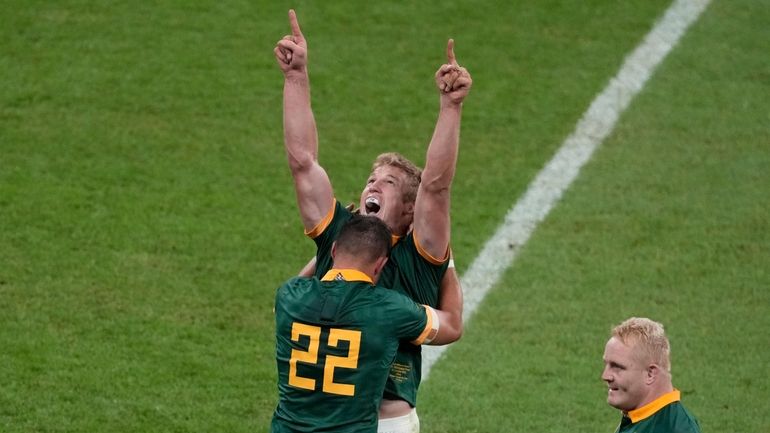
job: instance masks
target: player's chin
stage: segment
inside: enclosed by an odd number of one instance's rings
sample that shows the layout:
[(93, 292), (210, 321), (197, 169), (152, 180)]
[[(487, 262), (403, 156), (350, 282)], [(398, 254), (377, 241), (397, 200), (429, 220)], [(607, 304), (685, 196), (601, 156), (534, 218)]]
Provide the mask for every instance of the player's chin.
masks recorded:
[(622, 393), (618, 390), (608, 389), (607, 402), (610, 406), (621, 409), (624, 405), (624, 399)]
[(380, 210), (381, 211), (371, 213), (370, 215), (376, 217), (388, 225), (389, 225), (390, 222), (387, 220), (385, 214)]

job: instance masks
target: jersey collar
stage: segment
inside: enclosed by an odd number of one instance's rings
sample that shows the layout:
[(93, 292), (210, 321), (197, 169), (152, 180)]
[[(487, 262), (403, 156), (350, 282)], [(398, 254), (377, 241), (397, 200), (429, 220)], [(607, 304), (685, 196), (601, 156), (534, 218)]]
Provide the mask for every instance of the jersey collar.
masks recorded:
[(680, 390), (674, 389), (673, 391), (666, 393), (649, 403), (639, 408), (629, 411), (627, 414), (633, 424), (645, 419), (653, 415), (666, 406), (672, 403), (680, 400)]
[(372, 280), (369, 276), (362, 272), (358, 270), (352, 269), (341, 269), (331, 268), (321, 279), (321, 281), (359, 281), (367, 282), (373, 284)]

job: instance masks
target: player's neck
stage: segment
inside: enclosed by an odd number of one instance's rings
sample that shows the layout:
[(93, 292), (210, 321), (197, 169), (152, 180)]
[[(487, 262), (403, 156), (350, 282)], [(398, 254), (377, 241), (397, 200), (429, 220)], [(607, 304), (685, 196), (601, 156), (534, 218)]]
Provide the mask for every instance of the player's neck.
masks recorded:
[(338, 269), (350, 269), (355, 270), (364, 274), (374, 281), (375, 277), (376, 264), (363, 263), (359, 258), (346, 255), (339, 256), (334, 258), (333, 268)]

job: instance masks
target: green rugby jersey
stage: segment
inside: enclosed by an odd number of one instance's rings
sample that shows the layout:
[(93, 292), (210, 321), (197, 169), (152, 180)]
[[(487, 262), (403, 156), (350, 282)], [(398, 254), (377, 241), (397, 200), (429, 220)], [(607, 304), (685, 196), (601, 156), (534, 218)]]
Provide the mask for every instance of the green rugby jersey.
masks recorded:
[(624, 415), (615, 433), (700, 433), (698, 421), (680, 402), (680, 391), (675, 389), (640, 408), (630, 411)]
[[(441, 261), (431, 257), (426, 253), (421, 253), (411, 232), (402, 238), (395, 238), (389, 259), (378, 282), (381, 286), (395, 290), (406, 295), (417, 303), (437, 307), (440, 283), (448, 265), (448, 256)], [(392, 366), (385, 389), (385, 397), (389, 399), (399, 399), (407, 401), (412, 407), (416, 406), (417, 391), (421, 380), (421, 347), (402, 342)], [(331, 248), (342, 227), (351, 217), (352, 213), (335, 200), (332, 210), (320, 224), (306, 234), (314, 240), (317, 246), (316, 276), (323, 276), (332, 266)]]
[(376, 432), (378, 411), (389, 369), (401, 339), (410, 340), (415, 344), (422, 344), (432, 330), (432, 317), (425, 308), (397, 292), (373, 285), (370, 279), (360, 271), (332, 269), (323, 279), (296, 277), (278, 288), (275, 304), (276, 336), (276, 358), (278, 374), (279, 401), (271, 424), (271, 432)]

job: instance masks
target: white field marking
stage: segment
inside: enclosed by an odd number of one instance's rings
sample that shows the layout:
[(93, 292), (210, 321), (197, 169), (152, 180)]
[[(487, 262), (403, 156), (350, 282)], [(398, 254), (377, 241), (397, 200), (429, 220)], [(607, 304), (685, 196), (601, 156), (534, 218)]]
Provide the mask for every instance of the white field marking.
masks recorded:
[[(643, 41), (626, 59), (618, 73), (595, 99), (579, 121), (574, 131), (565, 141), (555, 155), (539, 173), (523, 196), (506, 215), (504, 221), (461, 278), (464, 294), (463, 323), (468, 322), (489, 290), (497, 284), (504, 271), (510, 266), (539, 223), (544, 219), (578, 175), (581, 168), (590, 158), (598, 146), (611, 132), (619, 117), (642, 88), (655, 69), (677, 43), (687, 29), (707, 7), (711, 0), (675, 0)], [(425, 346), (423, 350), (422, 381), (427, 380), (431, 369), (444, 352), (448, 346)]]

